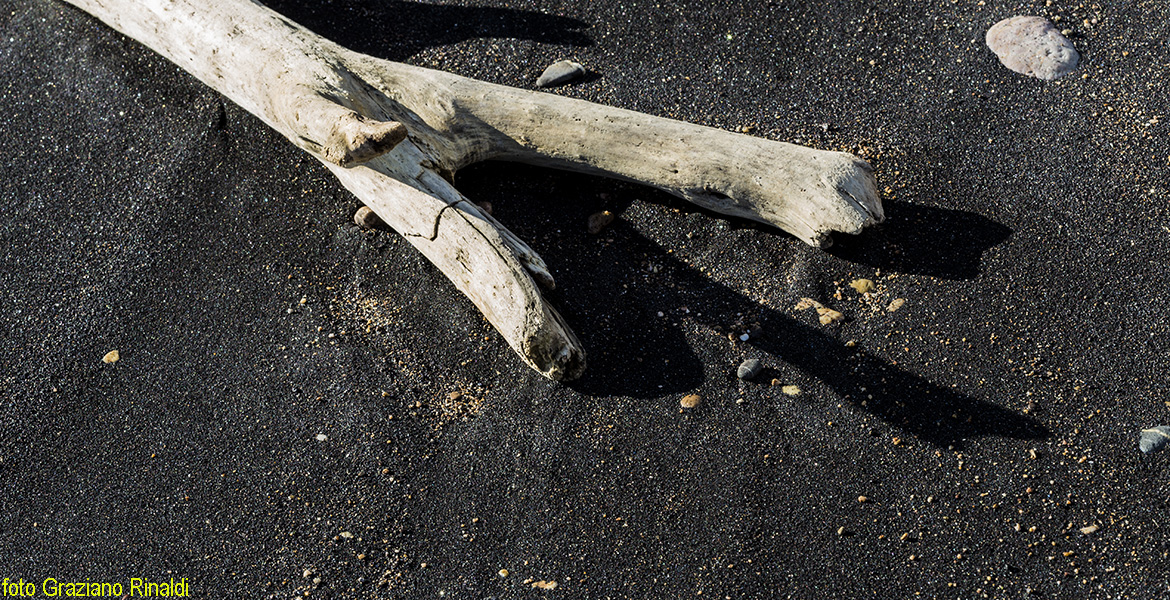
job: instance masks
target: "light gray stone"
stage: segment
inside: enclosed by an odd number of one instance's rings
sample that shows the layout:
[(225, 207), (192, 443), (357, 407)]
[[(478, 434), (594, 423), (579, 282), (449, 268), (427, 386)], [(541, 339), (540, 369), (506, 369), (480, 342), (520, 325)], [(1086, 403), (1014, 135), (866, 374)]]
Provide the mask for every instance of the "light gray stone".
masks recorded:
[(564, 60), (555, 63), (549, 66), (538, 79), (536, 83), (537, 87), (549, 87), (567, 83), (583, 75), (585, 71), (581, 64), (570, 61)]
[(998, 22), (987, 31), (986, 44), (998, 57), (1003, 65), (1015, 72), (1045, 80), (1054, 80), (1072, 71), (1079, 62), (1079, 54), (1072, 43), (1047, 19), (1034, 16), (1016, 16)]

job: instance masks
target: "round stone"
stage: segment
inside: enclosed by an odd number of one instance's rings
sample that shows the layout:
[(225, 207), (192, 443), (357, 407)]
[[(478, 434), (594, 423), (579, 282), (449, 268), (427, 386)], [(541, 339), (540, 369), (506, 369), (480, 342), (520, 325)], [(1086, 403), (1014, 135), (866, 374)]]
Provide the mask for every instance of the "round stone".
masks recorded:
[(737, 377), (743, 380), (750, 380), (759, 374), (762, 369), (762, 363), (757, 359), (747, 359), (737, 368)]
[(371, 229), (379, 227), (384, 223), (379, 216), (368, 207), (362, 206), (355, 212), (354, 219), (355, 224), (364, 229)]
[(578, 63), (566, 60), (562, 60), (547, 67), (535, 84), (539, 87), (549, 87), (567, 83), (585, 74), (584, 68)]
[(680, 406), (685, 409), (692, 409), (698, 406), (701, 402), (701, 396), (694, 394), (690, 394), (683, 397), (680, 401)]
[(987, 31), (986, 44), (998, 57), (1001, 63), (1014, 72), (1045, 80), (1053, 80), (1069, 73), (1077, 66), (1080, 56), (1072, 43), (1048, 19), (1034, 16), (1016, 16), (998, 22)]

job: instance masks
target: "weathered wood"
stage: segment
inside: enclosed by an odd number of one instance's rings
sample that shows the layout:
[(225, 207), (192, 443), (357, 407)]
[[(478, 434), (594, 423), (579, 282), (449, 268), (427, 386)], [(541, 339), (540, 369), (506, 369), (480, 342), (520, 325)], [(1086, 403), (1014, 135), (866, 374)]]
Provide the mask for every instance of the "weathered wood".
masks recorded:
[(585, 366), (585, 351), (558, 313), (542, 299), (536, 283), (551, 288), (555, 283), (545, 264), (531, 248), (458, 192), (450, 183), (456, 169), (484, 159), (505, 159), (611, 176), (647, 184), (716, 211), (776, 225), (813, 245), (826, 245), (832, 231), (855, 233), (884, 217), (869, 165), (854, 156), (766, 140), (553, 95), (505, 87), (358, 54), (318, 36), (257, 3), (246, 0), (66, 0), (163, 55), (267, 123), (298, 146), (320, 159), (348, 189), (431, 260), (482, 312), (527, 363), (553, 380), (579, 377)]

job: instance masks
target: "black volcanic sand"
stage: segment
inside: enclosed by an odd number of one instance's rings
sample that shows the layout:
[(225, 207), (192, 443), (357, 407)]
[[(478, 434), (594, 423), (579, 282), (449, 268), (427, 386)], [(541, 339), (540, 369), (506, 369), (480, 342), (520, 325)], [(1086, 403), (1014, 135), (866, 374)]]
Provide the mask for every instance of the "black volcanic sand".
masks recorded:
[[(460, 172), (456, 184), (544, 255), (560, 285), (551, 298), (588, 348), (590, 368), (582, 380), (560, 385), (529, 371), (468, 301), (407, 243), (391, 232), (360, 232), (350, 222), (358, 203), (313, 159), (176, 67), (75, 9), (51, 0), (0, 0), (0, 133), (8, 142), (0, 164), (0, 577), (120, 582), (187, 578), (195, 598), (1155, 598), (1170, 591), (1170, 451), (1143, 457), (1136, 447), (1140, 429), (1170, 422), (1169, 106), (1170, 8), (1162, 2), (836, 1), (673, 2), (574, 0), (275, 2), (273, 8), (340, 43), (379, 56), (529, 89), (546, 65), (565, 57), (585, 64), (591, 76), (554, 93), (806, 145), (853, 152), (871, 161), (883, 192), (888, 222), (821, 252), (779, 231), (726, 220), (637, 185), (526, 167), (486, 163)], [(1076, 71), (1055, 83), (1026, 78), (1004, 69), (982, 42), (987, 27), (1015, 13), (1057, 17), (1084, 58)], [(806, 296), (845, 313), (846, 322), (827, 326), (794, 306)], [(602, 209), (619, 216), (600, 236), (585, 232), (586, 217)], [(745, 358), (760, 358), (766, 369), (755, 382), (734, 378)], [(869, 299), (847, 286), (861, 276), (878, 284)], [(702, 405), (681, 413), (679, 399), (701, 393)], [(728, 340), (752, 327), (763, 330), (745, 342)]]

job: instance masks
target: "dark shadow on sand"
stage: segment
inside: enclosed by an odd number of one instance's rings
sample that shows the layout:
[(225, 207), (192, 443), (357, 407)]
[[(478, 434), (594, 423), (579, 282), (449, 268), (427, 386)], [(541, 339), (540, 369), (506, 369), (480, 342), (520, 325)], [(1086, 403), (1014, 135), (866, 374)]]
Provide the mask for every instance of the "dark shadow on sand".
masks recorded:
[(581, 31), (589, 26), (580, 20), (524, 10), (428, 4), (395, 0), (329, 0), (309, 2), (284, 0), (264, 0), (265, 5), (318, 34), (352, 50), (384, 59), (402, 61), (426, 48), (452, 44), (475, 38), (506, 38), (530, 40), (541, 43), (571, 46), (592, 46), (593, 40)]
[[(475, 201), (487, 200), (497, 207), (497, 217), (538, 250), (560, 278), (558, 290), (549, 299), (562, 311), (590, 354), (586, 376), (567, 385), (588, 395), (651, 397), (696, 390), (712, 375), (688, 343), (683, 327), (687, 318), (712, 329), (738, 321), (761, 324), (764, 332), (747, 342), (760, 351), (825, 383), (842, 397), (894, 427), (940, 447), (961, 446), (962, 440), (985, 435), (1027, 439), (1046, 438), (1050, 432), (1035, 419), (941, 386), (865, 350), (847, 347), (818, 329), (758, 303), (700, 273), (619, 219), (599, 237), (583, 232), (588, 214), (605, 209), (620, 213), (635, 197), (669, 204), (654, 190), (606, 179), (506, 163), (485, 163), (462, 171), (456, 184)], [(937, 213), (919, 211), (919, 218), (938, 217)], [(689, 314), (678, 314), (683, 305), (691, 309)], [(978, 265), (977, 255), (967, 262)]]
[(975, 213), (929, 206), (885, 199), (886, 222), (858, 236), (839, 235), (834, 238), (835, 244), (828, 251), (839, 258), (886, 271), (922, 275), (955, 280), (969, 280), (979, 276), (981, 256), (989, 249), (1005, 241), (1012, 233), (1010, 228)]

